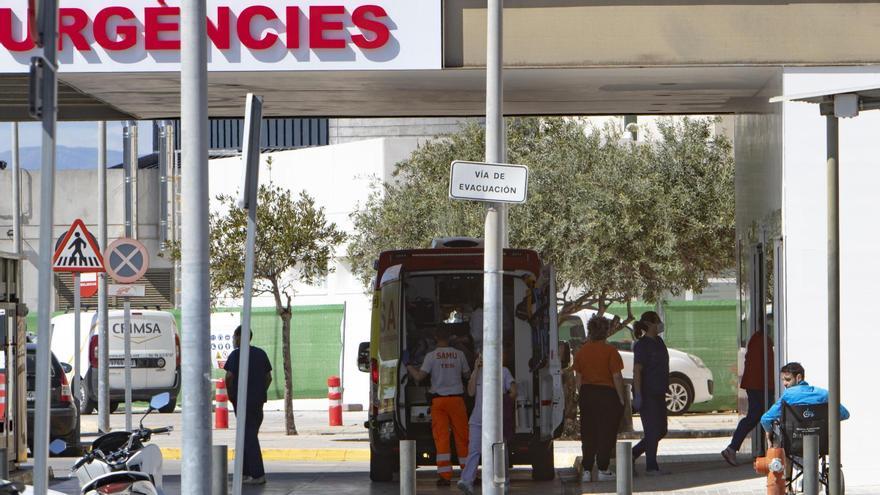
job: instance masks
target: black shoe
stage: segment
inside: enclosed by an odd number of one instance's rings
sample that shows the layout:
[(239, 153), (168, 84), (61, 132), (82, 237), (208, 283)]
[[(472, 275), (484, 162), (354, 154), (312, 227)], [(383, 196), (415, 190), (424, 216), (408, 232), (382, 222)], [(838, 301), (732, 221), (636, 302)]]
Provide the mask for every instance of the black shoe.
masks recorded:
[(438, 478), (435, 484), (439, 487), (446, 487), (451, 486), (451, 481), (447, 479), (443, 478)]

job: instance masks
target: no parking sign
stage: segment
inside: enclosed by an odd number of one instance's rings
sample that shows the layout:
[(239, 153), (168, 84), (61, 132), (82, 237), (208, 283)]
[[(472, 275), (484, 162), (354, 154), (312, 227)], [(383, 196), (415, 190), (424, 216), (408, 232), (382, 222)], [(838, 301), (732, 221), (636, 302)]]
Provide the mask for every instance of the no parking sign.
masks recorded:
[(106, 250), (104, 258), (107, 272), (113, 279), (122, 284), (130, 284), (139, 280), (147, 271), (149, 267), (149, 255), (144, 245), (135, 239), (125, 238), (121, 238), (114, 241)]

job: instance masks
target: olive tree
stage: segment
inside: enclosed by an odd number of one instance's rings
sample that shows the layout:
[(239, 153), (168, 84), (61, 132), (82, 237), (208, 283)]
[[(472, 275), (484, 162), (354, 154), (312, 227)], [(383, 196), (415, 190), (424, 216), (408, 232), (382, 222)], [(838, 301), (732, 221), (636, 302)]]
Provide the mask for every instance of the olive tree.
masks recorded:
[[(509, 235), (511, 247), (534, 249), (556, 267), (559, 290), (558, 310), (562, 317), (588, 307), (602, 313), (614, 302), (627, 304), (635, 298), (656, 302), (664, 293), (699, 292), (707, 285), (709, 278), (734, 264), (734, 168), (731, 143), (724, 135), (714, 135), (714, 120), (688, 118), (659, 120), (657, 134), (635, 142), (610, 125), (596, 129), (583, 120), (571, 118), (514, 118), (507, 121), (508, 161), (530, 166), (529, 201), (510, 208)], [(355, 273), (366, 287), (373, 275), (372, 262), (382, 250), (427, 246), (433, 237), (460, 235), (483, 237), (484, 207), (478, 203), (454, 201), (447, 199), (449, 167), (453, 160), (482, 161), (484, 154), (484, 128), (473, 123), (454, 134), (429, 141), (396, 165), (392, 181), (374, 181), (368, 200), (351, 214), (355, 230), (348, 251)]]
[[(292, 403), (293, 385), (291, 355), (290, 351), (293, 287), (296, 280), (310, 285), (328, 273), (335, 248), (344, 240), (345, 236), (335, 224), (327, 221), (322, 207), (316, 206), (314, 199), (303, 191), (295, 198), (289, 190), (269, 184), (260, 186), (258, 193), (257, 222), (254, 264), (254, 295), (270, 294), (282, 323), (282, 345), (286, 434), (296, 435)], [(236, 207), (236, 199), (228, 195), (221, 195), (216, 198), (221, 204), (221, 212), (212, 214), (210, 220), (211, 249), (210, 256), (212, 293), (216, 297), (221, 294), (240, 297), (244, 290), (244, 270), (247, 212)]]

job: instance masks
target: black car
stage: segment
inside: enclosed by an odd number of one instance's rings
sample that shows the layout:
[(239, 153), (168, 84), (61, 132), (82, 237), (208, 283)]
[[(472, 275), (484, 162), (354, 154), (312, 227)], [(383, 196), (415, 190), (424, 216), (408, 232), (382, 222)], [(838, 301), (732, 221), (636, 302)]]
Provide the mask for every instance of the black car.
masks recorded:
[[(64, 369), (55, 356), (51, 353), (50, 402), (50, 442), (56, 439), (62, 439), (70, 446), (77, 446), (76, 427), (78, 412)], [(28, 342), (26, 363), (27, 371), (27, 436), (28, 448), (33, 452), (35, 392), (36, 372), (36, 354), (37, 344)]]

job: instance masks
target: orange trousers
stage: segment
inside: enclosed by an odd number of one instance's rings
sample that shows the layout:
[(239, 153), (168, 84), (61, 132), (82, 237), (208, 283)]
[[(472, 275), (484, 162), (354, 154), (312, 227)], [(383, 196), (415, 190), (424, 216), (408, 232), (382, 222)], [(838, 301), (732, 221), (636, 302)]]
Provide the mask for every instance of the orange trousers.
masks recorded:
[(452, 397), (436, 397), (432, 399), (431, 408), (432, 432), (435, 443), (438, 475), (447, 480), (451, 480), (452, 474), (450, 436), (450, 426), (454, 437), (458, 459), (463, 463), (467, 456), (468, 442), (468, 421), (465, 403), (461, 396)]

